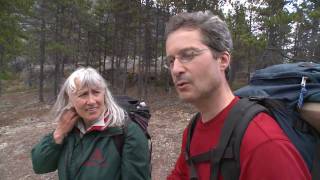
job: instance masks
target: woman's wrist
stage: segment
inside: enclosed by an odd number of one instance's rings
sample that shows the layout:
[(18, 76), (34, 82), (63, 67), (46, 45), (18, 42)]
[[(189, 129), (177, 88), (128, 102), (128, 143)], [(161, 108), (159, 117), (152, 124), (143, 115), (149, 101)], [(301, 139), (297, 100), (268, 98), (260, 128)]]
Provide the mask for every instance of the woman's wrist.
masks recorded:
[(62, 144), (63, 143), (63, 139), (64, 139), (66, 135), (62, 133), (58, 132), (60, 131), (55, 130), (53, 134), (53, 138), (56, 144)]

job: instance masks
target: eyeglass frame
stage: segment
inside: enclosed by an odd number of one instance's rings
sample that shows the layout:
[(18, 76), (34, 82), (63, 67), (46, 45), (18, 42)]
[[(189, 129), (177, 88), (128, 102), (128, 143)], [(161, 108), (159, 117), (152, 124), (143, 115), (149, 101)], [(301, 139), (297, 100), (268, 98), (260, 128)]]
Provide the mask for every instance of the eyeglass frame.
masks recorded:
[[(211, 49), (207, 48), (202, 49), (192, 48), (185, 48), (187, 49), (183, 49), (178, 52), (177, 55), (173, 56), (167, 56), (165, 59), (166, 62), (165, 67), (169, 69), (172, 69), (174, 62), (176, 59), (179, 60), (180, 63), (185, 64), (186, 64), (194, 60), (195, 58), (203, 53), (203, 51), (210, 50), (211, 52)], [(189, 50), (191, 54), (187, 54), (187, 53)]]

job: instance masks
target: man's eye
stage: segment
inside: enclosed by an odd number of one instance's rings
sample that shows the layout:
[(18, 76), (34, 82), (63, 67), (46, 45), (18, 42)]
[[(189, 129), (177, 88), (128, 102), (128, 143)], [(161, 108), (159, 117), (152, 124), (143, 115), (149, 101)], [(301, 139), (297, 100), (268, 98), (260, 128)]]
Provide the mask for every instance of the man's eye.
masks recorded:
[(193, 51), (186, 51), (181, 53), (181, 58), (185, 60), (190, 60), (194, 58), (195, 54), (195, 52)]
[(168, 64), (172, 64), (173, 63), (175, 58), (172, 56), (168, 56), (166, 59)]

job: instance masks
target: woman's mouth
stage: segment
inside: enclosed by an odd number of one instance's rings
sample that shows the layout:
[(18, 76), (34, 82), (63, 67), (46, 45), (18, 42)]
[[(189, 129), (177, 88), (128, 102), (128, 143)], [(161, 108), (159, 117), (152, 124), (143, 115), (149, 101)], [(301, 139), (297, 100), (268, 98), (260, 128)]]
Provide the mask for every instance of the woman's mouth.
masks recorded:
[(88, 110), (86, 111), (91, 112), (95, 112), (97, 109), (97, 107), (91, 107), (86, 109)]

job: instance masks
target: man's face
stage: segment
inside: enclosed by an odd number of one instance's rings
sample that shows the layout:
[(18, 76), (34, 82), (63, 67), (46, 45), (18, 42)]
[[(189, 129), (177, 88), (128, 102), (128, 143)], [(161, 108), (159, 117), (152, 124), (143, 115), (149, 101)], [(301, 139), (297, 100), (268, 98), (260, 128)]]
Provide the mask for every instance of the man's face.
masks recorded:
[(181, 99), (191, 103), (212, 96), (221, 83), (221, 79), (224, 78), (224, 70), (220, 66), (220, 58), (214, 58), (211, 51), (208, 46), (202, 43), (201, 35), (199, 30), (193, 30), (181, 28), (169, 34), (166, 43), (166, 52), (169, 62), (172, 77), (177, 91)]

